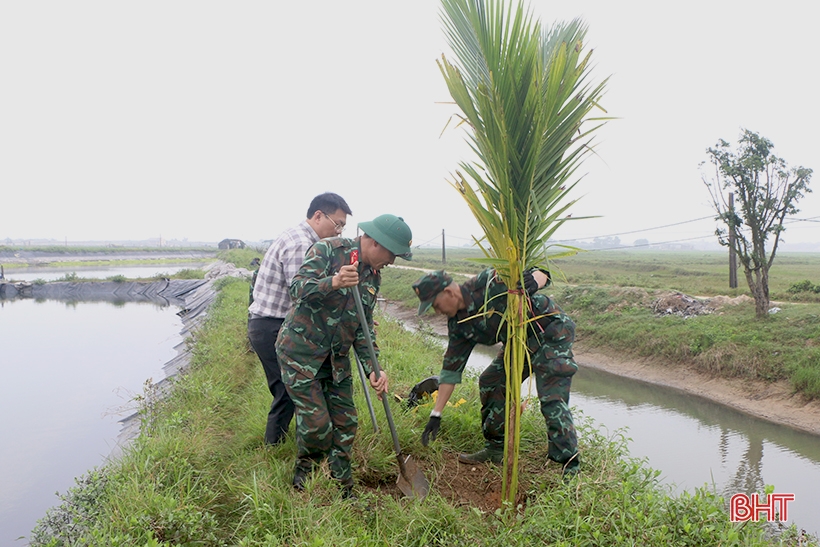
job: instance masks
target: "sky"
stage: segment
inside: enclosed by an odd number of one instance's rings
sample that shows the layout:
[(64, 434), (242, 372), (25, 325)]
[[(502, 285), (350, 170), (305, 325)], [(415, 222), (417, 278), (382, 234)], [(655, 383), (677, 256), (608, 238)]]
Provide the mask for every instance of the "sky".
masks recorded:
[[(447, 182), (461, 161), (470, 160), (463, 129), (447, 122), (456, 112), (435, 61), (448, 52), (439, 16), (440, 1), (386, 2), (382, 0), (297, 2), (180, 0), (42, 2), (0, 2), (0, 241), (46, 238), (69, 242), (161, 238), (168, 241), (268, 240), (305, 217), (310, 199), (327, 190), (343, 195), (353, 212), (345, 235), (355, 236), (353, 225), (387, 212), (404, 217), (414, 232), (414, 245), (440, 245), (443, 232), (449, 245), (464, 245), (481, 232), (462, 198)], [(544, 25), (580, 17), (588, 25), (587, 44), (592, 50), (593, 81), (609, 78), (602, 105), (613, 119), (597, 133), (595, 152), (580, 167), (572, 215), (599, 217), (565, 223), (555, 237), (566, 242), (616, 235), (623, 242), (714, 241), (714, 214), (699, 164), (707, 159), (706, 149), (723, 139), (734, 144), (744, 127), (769, 138), (789, 165), (820, 169), (816, 11), (811, 2), (693, 1), (675, 4), (643, 1), (577, 0), (573, 2), (531, 1), (527, 3)], [(789, 223), (784, 237), (787, 244), (819, 241), (820, 190), (800, 201), (800, 222)]]

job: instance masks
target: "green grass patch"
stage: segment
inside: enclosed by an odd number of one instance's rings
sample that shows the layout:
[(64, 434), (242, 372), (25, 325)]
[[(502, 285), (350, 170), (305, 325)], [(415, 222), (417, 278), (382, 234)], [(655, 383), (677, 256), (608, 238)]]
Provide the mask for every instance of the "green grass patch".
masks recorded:
[[(765, 380), (788, 380), (796, 391), (809, 398), (820, 398), (820, 342), (820, 294), (813, 293), (814, 283), (805, 280), (808, 273), (820, 270), (820, 255), (798, 253), (778, 255), (771, 277), (772, 294), (784, 297), (779, 312), (762, 321), (755, 319), (753, 303), (723, 306), (714, 314), (684, 318), (676, 316), (655, 317), (650, 306), (659, 295), (673, 291), (703, 297), (725, 295), (733, 298), (748, 293), (743, 287), (736, 289), (721, 289), (728, 284), (723, 271), (728, 269), (721, 253), (673, 253), (637, 251), (584, 252), (555, 262), (553, 272), (556, 283), (548, 291), (576, 322), (579, 343), (613, 354), (641, 357), (658, 357), (668, 362), (693, 364), (704, 371), (724, 377), (741, 377)], [(423, 272), (389, 267), (383, 274), (382, 296), (415, 307), (418, 301), (410, 286)], [(412, 264), (441, 269), (441, 262), (435, 263), (435, 253), (422, 253)], [(470, 274), (481, 267), (474, 264), (463, 274)], [(447, 265), (443, 266), (450, 273), (461, 271)]]
[[(731, 524), (723, 499), (705, 488), (676, 497), (658, 483), (658, 472), (628, 456), (626, 431), (606, 437), (576, 409), (584, 473), (568, 486), (561, 483), (559, 468), (546, 462), (547, 441), (543, 420), (533, 404), (522, 419), (522, 506), (505, 514), (467, 504), (457, 504), (443, 494), (450, 479), (443, 464), (453, 452), (476, 449), (481, 444), (478, 391), (474, 376), (458, 387), (452, 401), (464, 403), (448, 408), (439, 439), (428, 448), (420, 445), (420, 434), (426, 422), (430, 402), (416, 411), (405, 411), (397, 400), (392, 404), (402, 447), (423, 465), (433, 488), (424, 502), (400, 497), (394, 485), (397, 467), (381, 404), (374, 400), (381, 432), (373, 433), (358, 377), (354, 383), (360, 423), (354, 449), (354, 476), (360, 496), (357, 501), (344, 501), (325, 468), (312, 478), (303, 494), (290, 487), (296, 448), (292, 436), (276, 448), (263, 446), (264, 421), (270, 398), (260, 364), (248, 347), (246, 335), (248, 282), (231, 278), (220, 284), (221, 290), (204, 326), (192, 335), (193, 358), (189, 370), (175, 379), (170, 395), (160, 400), (149, 388), (142, 398), (142, 433), (120, 460), (87, 474), (44, 518), (33, 535), (31, 545), (138, 546), (216, 545), (259, 546), (381, 545), (423, 546), (574, 545), (793, 545), (794, 529), (773, 540), (761, 523)], [(379, 317), (378, 336), (383, 366), (390, 376), (392, 394), (403, 395), (418, 380), (439, 370), (443, 347), (423, 335), (409, 333), (388, 317)], [(501, 471), (487, 468), (490, 480)]]

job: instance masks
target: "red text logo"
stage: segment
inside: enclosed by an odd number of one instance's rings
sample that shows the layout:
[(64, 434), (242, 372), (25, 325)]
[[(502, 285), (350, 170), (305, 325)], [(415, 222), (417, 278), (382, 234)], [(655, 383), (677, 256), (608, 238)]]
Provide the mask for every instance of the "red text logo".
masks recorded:
[(791, 493), (776, 494), (774, 493), (765, 495), (765, 500), (756, 494), (748, 495), (740, 493), (733, 495), (730, 499), (730, 520), (733, 522), (742, 522), (750, 520), (758, 520), (773, 521), (777, 520), (782, 521), (788, 521), (788, 502), (795, 500), (795, 495)]

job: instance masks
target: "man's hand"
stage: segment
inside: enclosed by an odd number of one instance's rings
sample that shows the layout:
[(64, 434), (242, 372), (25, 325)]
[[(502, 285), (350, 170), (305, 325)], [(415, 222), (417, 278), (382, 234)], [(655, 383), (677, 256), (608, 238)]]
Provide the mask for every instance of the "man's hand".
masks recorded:
[(332, 286), (335, 291), (341, 288), (353, 287), (359, 283), (359, 276), (357, 269), (359, 264), (355, 263), (353, 264), (341, 266), (340, 270), (332, 278)]
[(382, 394), (387, 393), (388, 389), (388, 380), (385, 373), (382, 369), (380, 372), (381, 374), (377, 381), (376, 377), (375, 372), (371, 372), (369, 378), (371, 386), (376, 391), (379, 398), (381, 401)]
[(551, 277), (549, 271), (539, 268), (533, 268), (523, 273), (524, 288), (529, 296), (533, 295), (540, 289), (549, 285), (551, 281)]
[(423, 446), (428, 446), (429, 440), (435, 440), (437, 436), (440, 429), (441, 421), (441, 416), (430, 416), (429, 420), (423, 432), (421, 439)]
[(538, 284), (533, 275), (533, 270), (528, 270), (523, 273), (524, 288), (527, 294), (531, 296), (537, 292), (538, 288)]

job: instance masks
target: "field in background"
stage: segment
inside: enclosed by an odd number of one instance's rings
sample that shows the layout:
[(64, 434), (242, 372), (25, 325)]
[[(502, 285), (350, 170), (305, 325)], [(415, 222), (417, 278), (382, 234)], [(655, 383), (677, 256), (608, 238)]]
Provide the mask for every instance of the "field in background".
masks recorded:
[[(820, 319), (820, 293), (808, 291), (791, 294), (789, 287), (806, 279), (815, 286), (820, 284), (820, 254), (786, 254), (778, 256), (770, 276), (770, 295), (781, 311), (762, 321), (755, 318), (753, 301), (749, 299), (739, 305), (723, 306), (710, 314), (684, 317), (676, 315), (656, 316), (652, 308), (658, 297), (676, 292), (698, 297), (750, 295), (744, 278), (740, 276), (737, 289), (728, 289), (728, 258), (719, 252), (601, 251), (584, 253), (557, 260), (550, 266), (556, 283), (548, 291), (576, 322), (578, 339), (587, 347), (616, 355), (638, 357), (655, 357), (671, 364), (686, 364), (718, 376), (749, 378), (768, 381), (788, 380), (796, 391), (810, 398), (820, 398)], [(415, 252), (411, 263), (399, 261), (401, 268), (390, 267), (384, 272), (381, 295), (414, 307), (418, 301), (410, 286), (422, 274), (406, 266), (433, 269), (442, 269), (441, 251), (423, 250)], [(483, 267), (469, 260), (480, 255), (475, 251), (459, 250), (448, 254), (444, 269), (451, 273), (474, 274)]]
[[(550, 266), (555, 280), (573, 285), (588, 284), (622, 287), (639, 287), (647, 289), (668, 289), (694, 296), (705, 296), (750, 294), (743, 274), (742, 267), (738, 266), (738, 288), (730, 290), (728, 252), (690, 251), (617, 250), (613, 251), (587, 251), (553, 261)], [(770, 295), (773, 300), (815, 300), (808, 295), (795, 299), (787, 290), (794, 284), (808, 279), (815, 285), (820, 284), (820, 253), (778, 253), (770, 273)], [(447, 249), (445, 254), (446, 262), (443, 266), (441, 249), (416, 249), (411, 263), (398, 260), (397, 264), (432, 269), (443, 269), (456, 272), (477, 273), (483, 267), (469, 260), (482, 256), (479, 250)]]

